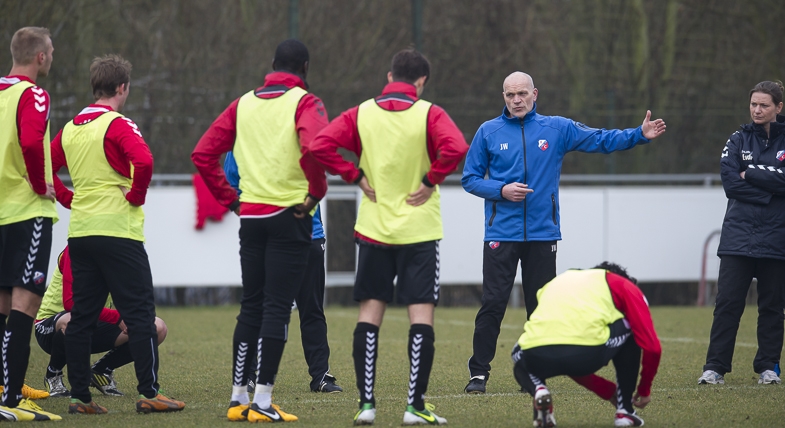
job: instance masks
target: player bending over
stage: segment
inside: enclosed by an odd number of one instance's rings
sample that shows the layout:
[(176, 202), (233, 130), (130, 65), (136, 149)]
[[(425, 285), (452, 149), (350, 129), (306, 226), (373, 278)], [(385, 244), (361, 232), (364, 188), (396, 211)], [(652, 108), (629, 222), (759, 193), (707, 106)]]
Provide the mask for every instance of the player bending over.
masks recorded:
[[(566, 271), (545, 285), (537, 294), (539, 304), (524, 327), (524, 331), (512, 352), (515, 378), (524, 390), (534, 397), (534, 426), (556, 426), (551, 394), (546, 385), (546, 379), (561, 375), (571, 376), (574, 380), (616, 406), (614, 426), (643, 426), (643, 420), (635, 412), (633, 407), (644, 408), (651, 400), (651, 386), (660, 362), (661, 348), (645, 297), (632, 278), (618, 265), (605, 262), (591, 269)], [(593, 374), (611, 361), (615, 365), (617, 384)], [(641, 351), (643, 351), (641, 378), (635, 390), (641, 363)]]

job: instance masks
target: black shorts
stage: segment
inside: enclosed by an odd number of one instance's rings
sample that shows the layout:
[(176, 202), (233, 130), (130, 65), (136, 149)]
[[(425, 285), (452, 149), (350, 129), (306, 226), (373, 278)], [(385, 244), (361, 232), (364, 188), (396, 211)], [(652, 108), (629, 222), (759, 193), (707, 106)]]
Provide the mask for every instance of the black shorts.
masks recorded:
[[(108, 323), (99, 320), (91, 338), (91, 354), (106, 352), (115, 348), (115, 344), (117, 337), (121, 334), (121, 330), (117, 325)], [(39, 345), (44, 352), (51, 355), (52, 350), (52, 346), (57, 320), (68, 312), (60, 312), (54, 316), (35, 322), (35, 336)]]
[(439, 280), (439, 241), (430, 241), (407, 245), (384, 247), (366, 243), (358, 240), (359, 254), (357, 271), (353, 296), (355, 301), (361, 301), (371, 299), (389, 302), (393, 301), (394, 281), (397, 275), (398, 301), (406, 305), (424, 303), (438, 304), (440, 287)]
[(44, 295), (47, 283), (47, 277), (52, 239), (52, 218), (40, 217), (0, 226), (0, 288), (22, 287), (40, 296)]

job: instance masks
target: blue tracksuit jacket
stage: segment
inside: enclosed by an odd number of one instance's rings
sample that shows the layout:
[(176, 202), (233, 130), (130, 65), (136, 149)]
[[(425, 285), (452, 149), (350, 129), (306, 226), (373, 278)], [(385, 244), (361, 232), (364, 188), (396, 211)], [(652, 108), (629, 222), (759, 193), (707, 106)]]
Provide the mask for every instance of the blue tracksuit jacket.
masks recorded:
[[(536, 105), (523, 119), (507, 117), (508, 109), (504, 108), (502, 115), (482, 124), (473, 139), (467, 155), (461, 183), (467, 192), (485, 199), (485, 241), (548, 241), (561, 239), (559, 209), (559, 183), (563, 158), (570, 150), (591, 153), (609, 153), (614, 151), (630, 149), (636, 145), (649, 142), (642, 134), (641, 127), (622, 130), (595, 129), (563, 117), (537, 114)], [(526, 184), (533, 190), (522, 202), (512, 202), (503, 198), (501, 192), (502, 186), (514, 182)]]
[[(227, 152), (224, 162), (224, 170), (229, 184), (238, 191), (238, 195), (241, 192), (239, 188), (239, 180), (240, 180), (238, 168), (232, 152)], [(318, 205), (313, 217), (313, 225), (312, 240), (320, 239), (325, 237), (323, 226), (321, 221), (320, 206)]]

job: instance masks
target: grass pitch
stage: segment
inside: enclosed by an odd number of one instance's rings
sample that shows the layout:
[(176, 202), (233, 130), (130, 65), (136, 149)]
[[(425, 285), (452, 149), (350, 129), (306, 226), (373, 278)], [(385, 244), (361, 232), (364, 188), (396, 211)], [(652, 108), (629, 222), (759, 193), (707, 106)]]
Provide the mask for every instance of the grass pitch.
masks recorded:
[[(645, 419), (646, 426), (765, 427), (785, 427), (785, 385), (759, 385), (751, 365), (756, 349), (756, 309), (748, 307), (740, 326), (734, 358), (734, 372), (727, 375), (725, 386), (696, 385), (705, 358), (712, 316), (711, 308), (673, 307), (653, 307), (652, 312), (663, 347), (663, 358), (653, 387), (652, 404), (638, 413)], [(61, 398), (38, 401), (45, 410), (61, 414), (64, 418), (57, 426), (124, 426), (225, 426), (230, 424), (225, 417), (231, 391), (231, 340), (238, 306), (216, 307), (160, 308), (158, 313), (169, 326), (169, 336), (160, 349), (160, 383), (168, 394), (186, 402), (186, 410), (174, 414), (140, 415), (135, 413), (135, 377), (131, 365), (116, 371), (116, 378), (126, 397), (105, 397), (94, 394), (94, 400), (111, 410), (107, 416), (66, 415), (68, 399)], [(526, 313), (522, 310), (509, 310), (503, 323), (496, 357), (486, 395), (468, 395), (462, 392), (468, 378), (466, 364), (471, 352), (473, 321), (478, 308), (436, 308), (436, 354), (427, 400), (436, 406), (436, 413), (448, 419), (450, 426), (485, 427), (531, 426), (531, 398), (521, 392), (511, 373), (510, 351), (521, 332)], [(332, 371), (346, 392), (339, 394), (310, 393), (308, 372), (302, 354), (297, 313), (293, 313), (290, 334), (275, 387), (274, 402), (300, 419), (296, 426), (351, 426), (357, 398), (351, 353), (352, 334), (356, 322), (357, 308), (330, 307), (327, 311)], [(408, 319), (404, 308), (388, 309), (381, 331), (376, 387), (377, 405), (376, 426), (400, 426), (406, 404), (408, 368), (407, 355)], [(554, 396), (555, 414), (559, 427), (613, 427), (614, 408), (566, 378), (557, 378), (548, 381)], [(33, 340), (28, 383), (42, 389), (47, 358)], [(613, 369), (605, 367), (599, 375), (613, 379)]]

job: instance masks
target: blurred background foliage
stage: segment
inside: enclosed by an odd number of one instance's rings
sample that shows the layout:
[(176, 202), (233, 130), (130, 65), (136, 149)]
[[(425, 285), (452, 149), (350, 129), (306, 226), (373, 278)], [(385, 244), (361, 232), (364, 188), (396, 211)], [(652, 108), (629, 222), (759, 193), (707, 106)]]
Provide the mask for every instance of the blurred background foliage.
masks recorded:
[(52, 31), (56, 57), (50, 75), (38, 82), (52, 94), (52, 135), (92, 100), (88, 80), (89, 63), (94, 56), (117, 52), (133, 62), (131, 96), (124, 112), (139, 125), (156, 158), (156, 173), (186, 173), (194, 171), (188, 155), (209, 124), (234, 99), (261, 84), (270, 67), (275, 45), (295, 33), (311, 50), (311, 66), (308, 81), (312, 91), (323, 99), (331, 117), (381, 92), (393, 53), (416, 42), (432, 62), (432, 76), (423, 97), (446, 108), (470, 142), (479, 124), (502, 112), (501, 84), (505, 76), (516, 69), (531, 73), (539, 90), (538, 112), (566, 116), (594, 127), (619, 128), (639, 126), (647, 108), (667, 122), (669, 132), (651, 145), (611, 156), (567, 155), (563, 173), (716, 173), (721, 150), (728, 136), (748, 119), (748, 91), (759, 81), (785, 78), (785, 57), (782, 53), (782, 26), (785, 2), (778, 0), (743, 2), (732, 0), (384, 0), (0, 0), (0, 67), (5, 75), (12, 65), (8, 46), (15, 30), (25, 25), (46, 26)]

